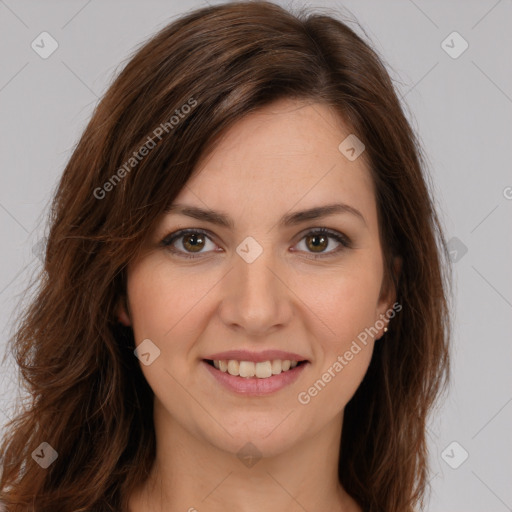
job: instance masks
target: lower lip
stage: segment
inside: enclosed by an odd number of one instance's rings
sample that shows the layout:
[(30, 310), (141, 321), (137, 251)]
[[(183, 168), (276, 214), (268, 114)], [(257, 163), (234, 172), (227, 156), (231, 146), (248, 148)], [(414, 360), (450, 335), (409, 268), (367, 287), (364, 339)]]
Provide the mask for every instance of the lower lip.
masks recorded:
[(256, 377), (247, 377), (233, 376), (228, 373), (222, 372), (203, 360), (202, 363), (216, 380), (227, 389), (236, 393), (248, 396), (264, 396), (278, 391), (293, 383), (300, 375), (308, 363), (302, 363), (294, 368), (276, 375), (266, 378), (261, 379)]

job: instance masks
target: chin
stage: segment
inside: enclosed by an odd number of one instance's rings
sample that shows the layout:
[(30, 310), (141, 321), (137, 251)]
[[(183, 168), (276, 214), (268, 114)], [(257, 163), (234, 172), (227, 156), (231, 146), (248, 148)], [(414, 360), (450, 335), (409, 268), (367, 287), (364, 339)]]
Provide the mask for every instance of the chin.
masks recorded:
[[(281, 428), (277, 427), (273, 432), (269, 429), (267, 424), (263, 425), (257, 425), (253, 424), (250, 428), (245, 428), (228, 429), (231, 435), (224, 432), (223, 438), (211, 438), (209, 435), (207, 441), (214, 445), (219, 449), (233, 454), (240, 458), (252, 457), (263, 457), (268, 458), (280, 455), (291, 449), (298, 441), (296, 429), (293, 433), (287, 428)], [(275, 428), (278, 423), (273, 426)]]

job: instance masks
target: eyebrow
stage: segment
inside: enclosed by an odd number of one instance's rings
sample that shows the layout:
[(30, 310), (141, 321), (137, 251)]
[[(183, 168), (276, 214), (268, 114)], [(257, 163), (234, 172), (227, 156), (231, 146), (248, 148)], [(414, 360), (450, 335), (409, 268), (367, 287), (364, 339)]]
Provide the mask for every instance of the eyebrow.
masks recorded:
[[(349, 205), (342, 203), (334, 203), (287, 214), (282, 217), (279, 222), (279, 226), (284, 227), (288, 227), (299, 224), (306, 221), (320, 218), (336, 214), (350, 214), (359, 218), (368, 227), (366, 220), (360, 211)], [(180, 214), (228, 228), (234, 229), (234, 222), (229, 216), (222, 212), (191, 206), (179, 204), (172, 204), (166, 208), (165, 213), (175, 213)]]

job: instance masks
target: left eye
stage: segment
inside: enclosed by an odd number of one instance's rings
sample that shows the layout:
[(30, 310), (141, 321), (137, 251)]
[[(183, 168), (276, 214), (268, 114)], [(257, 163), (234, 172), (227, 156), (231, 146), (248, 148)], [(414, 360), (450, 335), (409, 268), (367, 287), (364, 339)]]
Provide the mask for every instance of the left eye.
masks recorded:
[[(201, 251), (207, 246), (208, 242), (212, 245), (211, 249), (215, 250), (215, 245), (205, 231), (188, 229), (190, 230), (182, 230), (169, 235), (162, 240), (161, 245), (167, 248), (173, 253), (181, 257), (192, 259), (201, 256), (196, 256), (210, 251)], [(343, 234), (323, 228), (319, 229), (313, 230), (304, 235), (298, 245), (304, 240), (306, 251), (310, 250), (313, 254), (313, 258), (319, 258), (331, 255), (351, 246), (350, 240)], [(330, 240), (335, 240), (337, 245), (334, 249), (326, 252), (326, 248), (330, 245)], [(185, 252), (177, 248), (175, 243), (181, 239), (181, 246)]]

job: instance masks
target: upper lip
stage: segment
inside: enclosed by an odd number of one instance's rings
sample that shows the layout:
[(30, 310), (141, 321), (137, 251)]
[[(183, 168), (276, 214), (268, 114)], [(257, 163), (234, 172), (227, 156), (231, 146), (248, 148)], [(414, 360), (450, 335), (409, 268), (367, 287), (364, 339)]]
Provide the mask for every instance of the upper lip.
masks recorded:
[(258, 352), (243, 350), (231, 350), (229, 351), (216, 353), (206, 357), (207, 360), (232, 360), (243, 361), (260, 362), (276, 360), (307, 361), (307, 359), (299, 354), (277, 350), (266, 350)]

